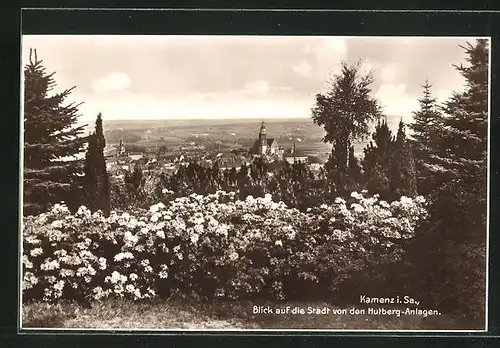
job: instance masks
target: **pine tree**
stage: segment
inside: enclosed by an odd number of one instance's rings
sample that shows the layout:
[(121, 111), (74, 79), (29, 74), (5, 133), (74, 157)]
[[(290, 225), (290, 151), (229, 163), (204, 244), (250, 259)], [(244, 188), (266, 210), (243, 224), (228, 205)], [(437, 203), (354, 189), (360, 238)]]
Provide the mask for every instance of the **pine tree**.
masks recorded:
[(419, 110), (413, 113), (414, 122), (408, 126), (413, 132), (412, 136), (413, 138), (412, 146), (415, 153), (416, 166), (418, 182), (418, 189), (419, 193), (426, 195), (432, 191), (436, 187), (440, 186), (440, 180), (433, 173), (431, 162), (431, 158), (441, 136), (440, 130), (440, 126), (442, 119), (442, 114), (436, 100), (431, 91), (432, 86), (427, 79), (422, 87), (423, 89), (423, 96), (419, 100)]
[(422, 85), (423, 90), (423, 94), (422, 98), (418, 99), (419, 103), (419, 110), (414, 112), (413, 111), (414, 122), (408, 126), (413, 132), (413, 137), (415, 141), (415, 146), (419, 156), (424, 156), (432, 149), (432, 142), (435, 138), (434, 129), (441, 116), (436, 98), (432, 96), (431, 90), (432, 86), (426, 78), (424, 85)]
[(466, 90), (461, 93), (454, 93), (450, 99), (445, 104), (443, 110), (446, 116), (442, 118), (440, 129), (440, 141), (435, 150), (436, 154), (433, 158), (434, 163), (442, 171), (447, 172), (454, 178), (473, 175), (481, 180), (486, 180), (487, 137), (488, 133), (488, 48), (486, 39), (480, 39), (475, 46), (468, 43), (468, 47), (463, 47), (469, 56), (467, 60), (469, 66), (465, 67), (461, 65), (455, 67), (466, 80)]
[(468, 66), (455, 66), (467, 82), (465, 91), (454, 93), (449, 101), (445, 104), (444, 115), (439, 126), (442, 138), (433, 148), (431, 160), (432, 168), (437, 175), (441, 175), (443, 184), (433, 192), (429, 209), (429, 219), (423, 222), (416, 232), (409, 259), (414, 268), (411, 272), (422, 275), (418, 284), (411, 284), (419, 294), (428, 294), (424, 299), (428, 305), (436, 306), (444, 310), (461, 312), (478, 321), (478, 325), (483, 325), (485, 300), (486, 266), (486, 225), (487, 203), (486, 181), (488, 102), (488, 47), (487, 40), (477, 40), (476, 45), (469, 44), (464, 48), (468, 56)]
[(84, 184), (84, 188), (87, 199), (88, 208), (94, 211), (101, 210), (106, 216), (109, 215), (110, 207), (109, 177), (106, 168), (106, 164), (103, 152), (105, 145), (105, 141), (102, 124), (102, 116), (99, 112), (96, 122), (95, 132), (88, 136), (88, 147), (85, 162), (84, 173), (85, 171)]
[(372, 140), (364, 149), (363, 168), (368, 191), (380, 194), (382, 199), (390, 199), (390, 194), (389, 169), (393, 154), (393, 150), (395, 139), (390, 130), (385, 119), (379, 120), (372, 135)]
[(416, 174), (415, 164), (411, 144), (406, 137), (405, 126), (401, 118), (399, 125), (393, 151), (392, 162), (390, 168), (389, 176), (391, 192), (393, 193), (393, 199), (398, 199), (402, 196), (412, 197), (417, 193)]
[(30, 59), (24, 70), (24, 161), (23, 180), (24, 188), (23, 211), (24, 215), (34, 214), (44, 211), (52, 204), (62, 201), (75, 205), (79, 203), (72, 201), (79, 196), (73, 194), (74, 185), (79, 168), (77, 159), (74, 157), (83, 149), (84, 139), (78, 136), (83, 132), (84, 126), (76, 127), (79, 105), (72, 103), (64, 105), (65, 101), (75, 87), (67, 89), (60, 93), (51, 93), (56, 85), (53, 74), (46, 73), (41, 60), (37, 59), (36, 50), (30, 50)]

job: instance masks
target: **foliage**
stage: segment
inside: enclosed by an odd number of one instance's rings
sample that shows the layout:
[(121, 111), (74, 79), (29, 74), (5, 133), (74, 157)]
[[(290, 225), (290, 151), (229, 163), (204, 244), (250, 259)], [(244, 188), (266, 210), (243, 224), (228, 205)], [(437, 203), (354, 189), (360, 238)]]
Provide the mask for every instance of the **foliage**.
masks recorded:
[(414, 122), (409, 126), (413, 132), (412, 136), (415, 142), (415, 146), (420, 156), (425, 156), (430, 151), (431, 151), (438, 134), (435, 133), (435, 129), (436, 123), (440, 121), (442, 116), (437, 103), (436, 98), (432, 96), (432, 92), (431, 90), (432, 86), (427, 79), (422, 87), (423, 89), (423, 95), (419, 100), (419, 110), (414, 112), (413, 113)]
[(387, 120), (383, 120), (379, 120), (372, 135), (372, 140), (364, 149), (363, 165), (365, 180), (369, 192), (380, 194), (384, 199), (386, 199), (391, 196), (388, 170), (393, 160), (393, 154), (395, 146), (395, 138), (392, 133), (387, 124)]
[(139, 165), (135, 165), (133, 171), (131, 172), (127, 171), (125, 174), (124, 180), (125, 184), (133, 185), (132, 186), (132, 188), (136, 191), (138, 190), (141, 185), (144, 176), (141, 168)]
[(465, 50), (468, 56), (467, 60), (469, 66), (456, 66), (456, 68), (466, 80), (466, 90), (461, 93), (454, 93), (450, 99), (446, 102), (443, 110), (445, 114), (440, 125), (440, 140), (436, 147), (433, 162), (437, 170), (448, 173), (450, 177), (478, 176), (479, 181), (486, 179), (486, 162), (488, 129), (487, 125), (488, 121), (488, 48), (486, 39), (479, 39), (474, 47), (469, 43)]
[(341, 73), (334, 75), (331, 81), (331, 89), (325, 94), (317, 94), (314, 108), (312, 110), (312, 116), (314, 123), (324, 127), (326, 132), (322, 141), (332, 143), (332, 152), (330, 161), (334, 170), (340, 173), (340, 178), (347, 172), (349, 157), (349, 153), (353, 140), (362, 138), (368, 134), (368, 126), (369, 122), (376, 120), (381, 116), (381, 110), (378, 101), (372, 96), (370, 86), (373, 81), (373, 75), (369, 73), (363, 76), (360, 71), (361, 63), (349, 66), (343, 62)]
[(65, 201), (71, 204), (82, 204), (77, 198), (76, 202), (71, 200), (75, 182), (75, 175), (80, 170), (77, 161), (71, 158), (79, 153), (83, 148), (84, 139), (79, 138), (84, 126), (75, 127), (78, 115), (78, 105), (72, 103), (65, 105), (66, 100), (75, 87), (67, 89), (59, 93), (53, 93), (56, 84), (53, 78), (54, 73), (47, 74), (41, 60), (37, 58), (35, 51), (30, 50), (30, 62), (24, 67), (24, 169), (23, 182), (24, 186), (23, 213), (26, 215), (38, 213), (46, 210), (48, 206), (56, 202)]
[(57, 205), (47, 213), (25, 218), (23, 224), (23, 298), (44, 300), (71, 299), (92, 301), (110, 297), (127, 297), (136, 300), (157, 297), (167, 297), (174, 293), (200, 296), (207, 298), (249, 299), (253, 298), (286, 299), (321, 297), (329, 296), (352, 272), (361, 270), (374, 262), (400, 260), (405, 245), (412, 237), (415, 224), (425, 216), (425, 204), (421, 196), (413, 200), (405, 197), (390, 204), (355, 192), (346, 200), (339, 198), (331, 205), (321, 205), (304, 214), (281, 203), (273, 202), (269, 194), (263, 198), (248, 197), (245, 201), (238, 200), (235, 193), (218, 192), (207, 196), (193, 195), (174, 200), (167, 206), (161, 203), (151, 206), (148, 211), (140, 210), (119, 214), (113, 211), (107, 219), (100, 212), (92, 213), (82, 206), (76, 214), (71, 214), (65, 206)]
[(467, 88), (463, 93), (455, 93), (446, 104), (444, 117), (438, 125), (441, 139), (434, 145), (428, 168), (441, 178), (441, 186), (432, 193), (428, 221), (422, 222), (418, 228), (414, 242), (411, 246), (408, 262), (411, 264), (410, 273), (422, 275), (416, 280), (407, 283), (422, 294), (427, 294), (434, 304), (460, 311), (484, 319), (486, 271), (486, 216), (487, 212), (486, 175), (488, 103), (488, 49), (486, 40), (477, 40), (475, 47), (470, 44), (466, 47), (468, 66), (457, 66), (457, 70), (466, 78)]
[(323, 204), (333, 202), (334, 196), (334, 186), (330, 185), (324, 170), (320, 170), (317, 174), (313, 173), (307, 165), (301, 162), (297, 162), (292, 164), (285, 162), (279, 172), (271, 178), (269, 186), (269, 192), (271, 192), (274, 201), (283, 201), (287, 206), (297, 208), (302, 211), (306, 211), (309, 208)]
[(390, 200), (397, 199), (402, 196), (406, 196), (413, 197), (416, 193), (416, 177), (413, 156), (408, 139), (406, 137), (404, 122), (400, 121), (398, 128), (397, 137), (393, 136), (391, 131), (388, 126), (386, 120), (381, 120), (376, 126), (372, 138), (375, 144), (371, 141), (364, 149), (363, 167), (366, 186), (369, 192), (380, 194), (383, 199)]
[(95, 133), (90, 134), (88, 137), (88, 147), (85, 161), (84, 174), (84, 190), (89, 208), (93, 211), (102, 210), (106, 216), (110, 213), (109, 180), (103, 151), (105, 147), (105, 139), (103, 134), (102, 119), (101, 112), (97, 116)]
[(429, 170), (429, 165), (441, 135), (439, 126), (442, 121), (443, 115), (437, 102), (435, 97), (432, 97), (431, 85), (427, 79), (422, 87), (423, 89), (423, 95), (419, 100), (419, 109), (413, 113), (414, 121), (409, 127), (413, 132), (413, 139), (412, 143), (416, 159), (416, 166), (418, 182), (418, 189), (421, 194), (428, 194), (440, 186), (440, 180), (433, 174), (432, 170)]
[(416, 169), (412, 147), (412, 143), (406, 138), (405, 125), (402, 120), (400, 120), (393, 153), (392, 158), (392, 162), (389, 167), (389, 171), (390, 189), (394, 198), (405, 196), (414, 197), (417, 193), (417, 180)]

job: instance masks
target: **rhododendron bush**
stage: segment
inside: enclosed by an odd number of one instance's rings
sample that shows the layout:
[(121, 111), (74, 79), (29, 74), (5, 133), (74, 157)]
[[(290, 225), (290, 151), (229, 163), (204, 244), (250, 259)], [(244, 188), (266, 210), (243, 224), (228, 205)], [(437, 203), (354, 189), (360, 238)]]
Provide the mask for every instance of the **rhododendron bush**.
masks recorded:
[(422, 197), (412, 198), (403, 197), (398, 201), (388, 203), (355, 191), (347, 200), (338, 197), (333, 204), (316, 207), (303, 213), (271, 200), (270, 196), (256, 199), (250, 196), (244, 201), (238, 200), (234, 193), (219, 192), (206, 196), (193, 195), (176, 199), (167, 206), (161, 203), (154, 205), (148, 210), (138, 210), (127, 212), (114, 212), (106, 219), (100, 212), (92, 213), (83, 206), (74, 215), (63, 205), (57, 205), (45, 214), (23, 218), (23, 295), (24, 299), (42, 299), (48, 301), (61, 298), (97, 300), (115, 296), (136, 299), (167, 297), (174, 293), (200, 296), (204, 298), (221, 297), (235, 299), (251, 298), (286, 299), (324, 295), (334, 290), (354, 271), (358, 271), (376, 262), (387, 262), (399, 259), (407, 241), (412, 237), (417, 221), (425, 217), (425, 203)]

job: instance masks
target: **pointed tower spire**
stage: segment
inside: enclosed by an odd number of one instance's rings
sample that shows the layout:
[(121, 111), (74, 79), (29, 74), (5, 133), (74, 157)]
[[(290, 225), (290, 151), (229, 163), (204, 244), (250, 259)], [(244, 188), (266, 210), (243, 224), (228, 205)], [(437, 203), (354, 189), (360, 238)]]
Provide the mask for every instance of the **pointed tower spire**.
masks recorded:
[(262, 121), (259, 134), (259, 153), (262, 155), (266, 154), (267, 150), (267, 131), (266, 129), (264, 120), (262, 120)]

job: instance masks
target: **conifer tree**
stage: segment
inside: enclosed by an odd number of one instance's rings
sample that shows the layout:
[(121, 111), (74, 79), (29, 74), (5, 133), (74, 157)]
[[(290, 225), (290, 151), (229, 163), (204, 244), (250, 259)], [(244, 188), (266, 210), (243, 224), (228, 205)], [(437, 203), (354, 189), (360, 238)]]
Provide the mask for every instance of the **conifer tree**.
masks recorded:
[(417, 173), (418, 190), (420, 194), (426, 195), (439, 185), (440, 181), (432, 172), (430, 164), (432, 162), (431, 159), (441, 136), (440, 130), (440, 126), (442, 119), (442, 114), (435, 97), (432, 96), (431, 86), (427, 78), (423, 86), (423, 95), (419, 100), (419, 109), (413, 113), (414, 122), (408, 126), (413, 132), (412, 136), (413, 138), (412, 147), (415, 154), (415, 162)]
[(415, 149), (418, 153), (419, 157), (425, 156), (432, 149), (432, 142), (435, 138), (435, 132), (434, 134), (435, 127), (440, 120), (440, 113), (436, 98), (432, 96), (432, 92), (431, 90), (432, 86), (426, 78), (424, 85), (422, 85), (423, 91), (423, 95), (419, 100), (419, 110), (414, 112), (413, 111), (414, 122), (409, 126), (413, 133), (413, 137), (415, 141)]
[(383, 199), (389, 199), (390, 193), (389, 169), (392, 158), (395, 139), (390, 130), (385, 119), (379, 120), (372, 135), (372, 140), (364, 149), (363, 169), (368, 191), (380, 194)]
[(242, 165), (238, 171), (237, 176), (237, 185), (240, 199), (245, 199), (249, 194), (249, 190), (250, 182), (248, 177), (249, 173), (249, 169), (247, 165), (246, 164), (242, 164)]
[(126, 184), (131, 184), (135, 192), (138, 190), (141, 184), (143, 177), (143, 172), (141, 167), (137, 164), (136, 164), (132, 172), (128, 171), (125, 174), (124, 180)]
[(95, 132), (88, 136), (88, 147), (85, 162), (84, 173), (85, 171), (84, 184), (84, 188), (87, 199), (88, 208), (94, 211), (101, 210), (106, 216), (109, 215), (110, 207), (109, 177), (106, 168), (106, 164), (103, 152), (105, 145), (105, 141), (102, 124), (102, 116), (99, 112), (96, 122)]
[(427, 294), (423, 301), (444, 310), (461, 312), (478, 321), (478, 325), (483, 325), (485, 300), (486, 268), (486, 222), (487, 206), (486, 181), (488, 101), (488, 40), (479, 39), (474, 46), (469, 43), (463, 48), (467, 54), (467, 66), (455, 66), (466, 80), (466, 91), (454, 93), (443, 109), (445, 114), (439, 125), (442, 138), (434, 147), (429, 168), (442, 177), (442, 185), (432, 193), (429, 209), (429, 218), (417, 230), (409, 256), (410, 261), (414, 268), (411, 273), (421, 274), (418, 284), (411, 284), (419, 294)]
[(354, 183), (361, 183), (362, 181), (362, 172), (361, 174), (362, 169), (359, 161), (355, 154), (354, 146), (350, 146), (352, 147), (349, 150), (349, 162), (348, 169), (347, 173), (349, 178), (352, 179), (353, 184)]
[(406, 136), (405, 125), (401, 119), (399, 124), (393, 151), (392, 162), (390, 168), (389, 176), (391, 192), (394, 194), (393, 199), (397, 199), (402, 196), (413, 197), (417, 192), (415, 164), (411, 145)]
[(24, 69), (24, 159), (23, 182), (24, 186), (23, 213), (27, 215), (34, 214), (44, 211), (52, 204), (62, 201), (76, 205), (80, 202), (71, 202), (79, 196), (72, 194), (79, 169), (78, 162), (76, 155), (83, 150), (84, 138), (79, 136), (83, 131), (84, 126), (76, 127), (79, 104), (70, 103), (65, 106), (65, 101), (75, 87), (63, 91), (59, 93), (52, 93), (56, 85), (53, 74), (47, 74), (41, 60), (37, 58), (36, 50), (30, 50), (29, 62)]
[(442, 171), (448, 172), (452, 178), (467, 176), (473, 176), (481, 180), (486, 180), (487, 137), (488, 129), (488, 41), (484, 39), (479, 39), (474, 47), (469, 42), (467, 47), (463, 47), (468, 56), (467, 60), (468, 66), (454, 66), (466, 80), (466, 91), (459, 93), (454, 93), (450, 99), (446, 102), (443, 110), (446, 116), (442, 120), (440, 127), (440, 136), (438, 145), (435, 150), (436, 154), (433, 158), (434, 163)]

